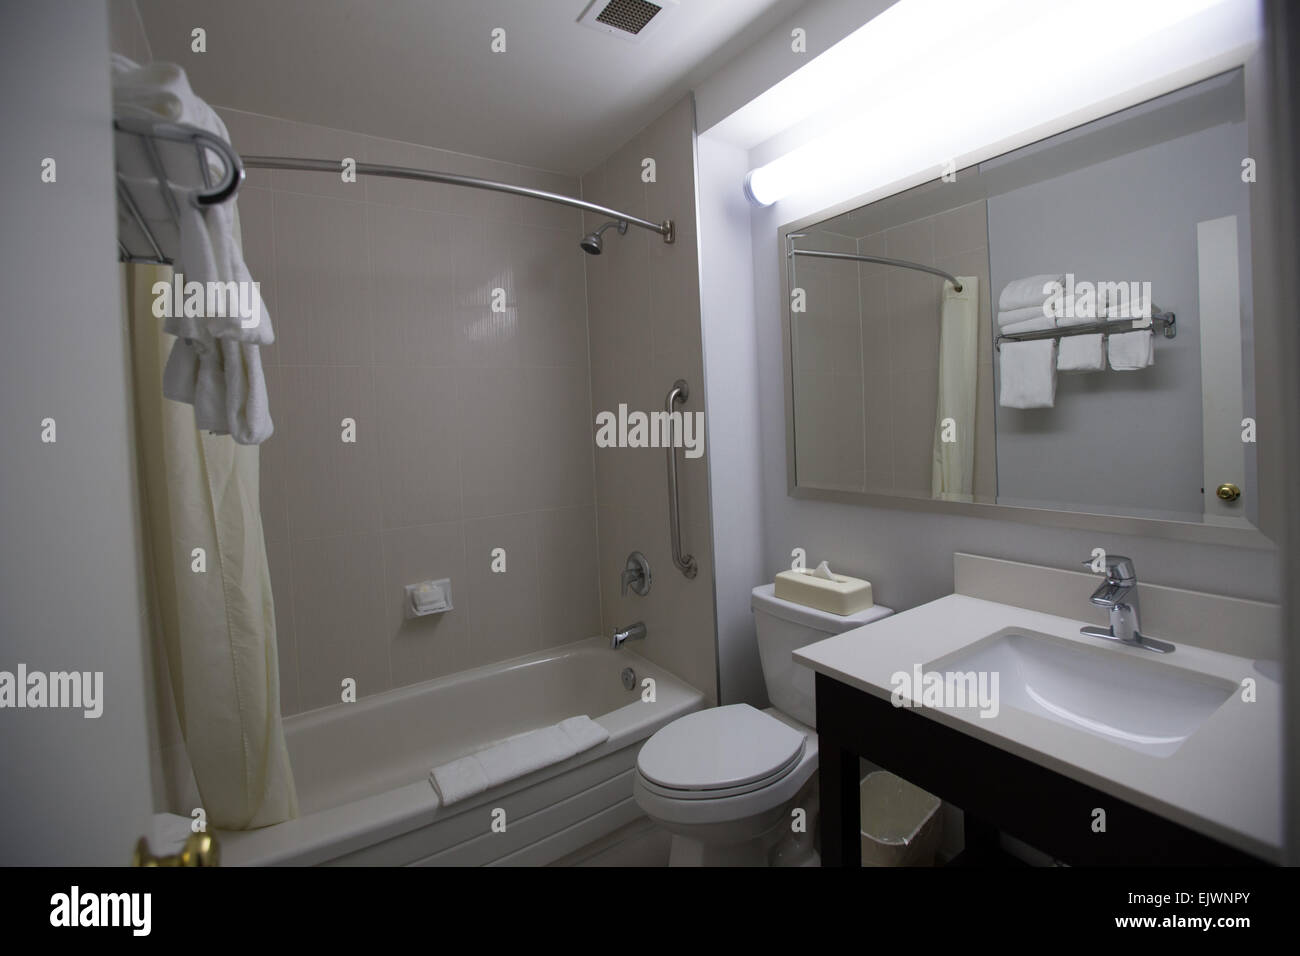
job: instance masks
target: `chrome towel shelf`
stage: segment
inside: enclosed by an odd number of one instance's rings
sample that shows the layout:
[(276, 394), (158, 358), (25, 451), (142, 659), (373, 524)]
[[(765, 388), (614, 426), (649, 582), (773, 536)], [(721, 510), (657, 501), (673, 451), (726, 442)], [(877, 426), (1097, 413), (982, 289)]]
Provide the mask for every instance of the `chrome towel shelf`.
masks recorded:
[[(179, 229), (179, 211), (173, 185), (184, 181), (164, 165), (158, 146), (159, 141), (192, 147), (198, 173), (191, 187), (196, 189), (193, 198), (201, 207), (224, 203), (235, 195), (244, 178), (244, 167), (237, 152), (221, 138), (192, 125), (119, 116), (113, 123), (115, 133), (138, 141), (152, 177), (149, 188), (158, 190), (172, 225)], [(120, 261), (171, 265), (176, 259), (176, 250), (166, 250), (142, 212), (140, 198), (133, 190), (140, 188), (142, 180), (128, 176), (122, 166), (123, 142), (117, 142), (116, 190), (120, 209), (139, 232), (147, 246), (147, 251), (128, 246), (119, 227), (118, 245)], [(209, 151), (218, 154), (223, 174), (221, 181), (213, 184)]]
[(1164, 338), (1176, 338), (1176, 318), (1173, 313), (1156, 310), (1149, 319), (1124, 319), (1108, 321), (1100, 321), (1013, 334), (998, 334), (994, 345), (999, 349), (1004, 342), (1016, 342), (1058, 338), (1089, 334), (1119, 334), (1131, 331), (1159, 330)]

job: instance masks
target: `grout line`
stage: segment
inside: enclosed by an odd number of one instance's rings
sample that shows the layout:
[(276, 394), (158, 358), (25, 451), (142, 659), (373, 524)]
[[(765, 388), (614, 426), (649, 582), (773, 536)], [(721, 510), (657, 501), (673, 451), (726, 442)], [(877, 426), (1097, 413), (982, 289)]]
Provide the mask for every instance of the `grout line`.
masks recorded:
[[(595, 582), (597, 610), (601, 631), (605, 629), (605, 611), (601, 580), (602, 540), (600, 518), (601, 510), (597, 467), (593, 432), (591, 463), (593, 521), (595, 532), (595, 565), (596, 569)], [(590, 289), (589, 256), (584, 256), (583, 271), (584, 326), (587, 358), (588, 378), (587, 402), (588, 406), (588, 424), (594, 427), (594, 376), (593, 372)], [(585, 176), (579, 178), (579, 198), (586, 198)], [(584, 215), (582, 226), (586, 224)]]
[[(537, 512), (532, 513), (533, 546), (535, 573), (535, 580), (534, 585), (536, 604), (536, 618), (541, 620), (543, 607), (542, 571), (543, 565), (541, 533), (540, 523)], [(549, 641), (544, 634), (542, 627), (537, 627), (535, 642), (533, 650), (539, 650), (549, 645)]]
[[(372, 290), (374, 265), (372, 251), (373, 240), (371, 217), (363, 212), (362, 216), (366, 255), (365, 287), (363, 293), (366, 304), (366, 336), (369, 353), (369, 359), (361, 374), (369, 376), (370, 411), (375, 420), (372, 425), (375, 433), (371, 462), (375, 484), (380, 488), (378, 544), (380, 550), (381, 584), (378, 607), (380, 621), (384, 620), (385, 594), (389, 586), (388, 574), (382, 530), (385, 503), (382, 488), (379, 459), (382, 454), (382, 429), (379, 423), (379, 409), (376, 379), (374, 372), (374, 333), (375, 318), (372, 312)], [(387, 662), (388, 690), (395, 686), (392, 658), (392, 639), (384, 627), (379, 631), (384, 634), (384, 655)]]
[[(452, 373), (456, 396), (455, 401), (459, 516), (458, 521), (460, 533), (461, 566), (464, 570), (467, 585), (466, 592), (468, 597), (470, 573), (466, 535), (466, 526), (469, 519), (465, 510), (463, 469), (464, 457), (461, 436), (461, 427), (463, 423), (461, 384), (461, 366), (453, 367)], [(461, 669), (462, 659), (471, 660), (470, 645), (474, 635), (473, 602), (468, 600), (465, 610), (464, 623), (458, 647), (453, 648), (452, 660), (455, 667)], [(453, 302), (455, 299), (456, 278), (453, 272)]]
[[(281, 506), (285, 532), (285, 545), (288, 552), (289, 580), (287, 602), (292, 623), (294, 696), (296, 706), (295, 713), (302, 709), (302, 683), (300, 669), (302, 647), (298, 637), (298, 616), (294, 587), (295, 579), (293, 545), (294, 536), (291, 529), (288, 488), (285, 476), (281, 475), (280, 485), (282, 502)], [(276, 211), (275, 197), (270, 193), (270, 250), (272, 282), (277, 294), (276, 300), (277, 312), (279, 305), (278, 288), (275, 284), (277, 274)], [(259, 509), (261, 506), (261, 454), (259, 449)], [(280, 375), (282, 389), (286, 388), (285, 375)], [(282, 694), (280, 712), (285, 716)], [(272, 582), (272, 594), (274, 602), (274, 582)], [(277, 627), (277, 645), (280, 638)]]

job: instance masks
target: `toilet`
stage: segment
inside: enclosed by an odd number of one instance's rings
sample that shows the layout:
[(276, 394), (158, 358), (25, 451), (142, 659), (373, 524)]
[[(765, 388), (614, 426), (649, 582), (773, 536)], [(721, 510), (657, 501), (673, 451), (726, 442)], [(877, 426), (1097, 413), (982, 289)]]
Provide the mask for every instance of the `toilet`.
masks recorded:
[[(820, 863), (814, 845), (817, 815), (817, 745), (813, 671), (793, 662), (793, 650), (890, 615), (892, 610), (878, 605), (844, 617), (776, 598), (773, 583), (754, 588), (751, 602), (764, 681), (772, 706), (761, 711), (748, 704), (731, 704), (689, 714), (661, 728), (641, 747), (632, 791), (639, 806), (653, 820), (672, 834), (670, 865), (809, 866)], [(792, 825), (799, 809), (803, 810), (801, 829)]]

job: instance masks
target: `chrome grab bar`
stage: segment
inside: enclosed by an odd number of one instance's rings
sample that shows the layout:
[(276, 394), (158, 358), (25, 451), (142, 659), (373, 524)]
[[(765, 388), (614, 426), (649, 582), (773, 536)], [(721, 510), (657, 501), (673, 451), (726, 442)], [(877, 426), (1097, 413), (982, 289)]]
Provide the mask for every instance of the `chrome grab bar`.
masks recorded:
[[(681, 540), (679, 495), (677, 465), (677, 459), (674, 442), (670, 441), (667, 448), (667, 466), (670, 532), (673, 564), (689, 579), (693, 579), (698, 573), (697, 563), (692, 555), (683, 554)], [(689, 397), (689, 388), (685, 380), (678, 379), (666, 396), (665, 411), (670, 415), (668, 428), (671, 432), (671, 415), (679, 401), (684, 404)]]

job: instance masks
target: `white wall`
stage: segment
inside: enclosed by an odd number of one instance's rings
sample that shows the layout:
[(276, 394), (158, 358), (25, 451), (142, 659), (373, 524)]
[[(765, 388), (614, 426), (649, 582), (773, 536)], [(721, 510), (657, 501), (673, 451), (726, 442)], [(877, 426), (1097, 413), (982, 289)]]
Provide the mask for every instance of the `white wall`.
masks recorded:
[[(50, 0), (40, 3), (7, 4), (0, 18), (0, 102), (7, 129), (1, 145), (0, 207), (5, 210), (0, 266), (3, 271), (5, 344), (0, 351), (0, 542), (0, 669), (103, 671), (104, 716), (90, 720), (75, 710), (0, 710), (0, 865), (124, 865), (151, 809), (143, 678), (144, 618), (130, 442), (125, 332), (121, 321), (109, 95), (108, 28), (104, 4)], [(57, 182), (43, 184), (39, 174), (43, 157), (56, 159)], [(55, 418), (57, 442), (41, 443), (41, 420)]]
[[(711, 517), (714, 535), (720, 703), (747, 702), (766, 705), (766, 695), (756, 648), (749, 600), (751, 587), (763, 580), (762, 477), (759, 428), (757, 343), (752, 324), (753, 263), (748, 239), (749, 206), (738, 186), (746, 170), (747, 152), (707, 136), (697, 138), (697, 162), (701, 289), (705, 369), (710, 429)], [(726, 550), (716, 547), (719, 540), (728, 542)]]
[[(698, 130), (707, 130), (746, 104), (758, 94), (779, 82), (893, 4), (897, 0), (811, 0), (761, 39), (726, 62), (697, 86), (695, 91)], [(792, 50), (792, 30), (802, 29), (806, 46), (803, 53)]]

